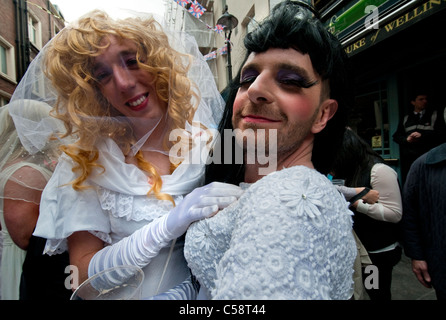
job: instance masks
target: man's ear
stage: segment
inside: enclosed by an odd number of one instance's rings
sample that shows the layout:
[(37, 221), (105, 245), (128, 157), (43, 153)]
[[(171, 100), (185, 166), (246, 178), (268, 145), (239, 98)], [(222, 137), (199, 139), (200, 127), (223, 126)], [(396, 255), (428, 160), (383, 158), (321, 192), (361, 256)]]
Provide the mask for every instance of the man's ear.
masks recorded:
[(319, 109), (318, 115), (317, 116), (313, 124), (312, 129), (312, 133), (315, 134), (321, 132), (325, 127), (329, 120), (333, 117), (336, 112), (338, 108), (338, 104), (336, 100), (332, 99), (328, 99), (324, 101), (323, 101)]

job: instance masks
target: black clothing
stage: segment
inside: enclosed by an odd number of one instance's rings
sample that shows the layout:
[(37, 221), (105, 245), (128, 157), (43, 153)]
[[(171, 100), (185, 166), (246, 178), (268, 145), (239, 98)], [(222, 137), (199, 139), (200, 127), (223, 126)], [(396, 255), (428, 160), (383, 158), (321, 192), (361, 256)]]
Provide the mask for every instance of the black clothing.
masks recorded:
[(403, 214), (402, 223), (404, 239), (404, 250), (406, 255), (413, 259), (426, 261), (428, 266), (428, 271), (432, 279), (432, 285), (437, 292), (437, 296), (446, 297), (446, 189), (445, 185), (446, 177), (446, 143), (433, 149), (416, 160), (409, 172), (403, 191)]
[[(377, 267), (379, 276), (379, 284), (378, 288), (368, 289), (366, 283), (364, 283), (365, 288), (371, 300), (391, 300), (391, 284), (393, 267), (401, 260), (401, 249), (399, 246), (390, 250), (377, 253), (370, 253), (370, 251), (374, 251), (388, 247), (399, 241), (400, 236), (399, 223), (395, 223), (377, 220), (370, 217), (363, 213), (357, 212), (353, 207), (349, 208), (354, 212), (353, 221), (353, 228), (362, 243), (368, 252), (373, 265)], [(360, 182), (359, 180), (360, 185), (373, 189), (370, 183), (371, 171), (371, 167), (368, 171), (364, 173)], [(367, 282), (367, 275), (363, 271), (363, 281)]]
[[(391, 287), (393, 267), (401, 260), (402, 251), (401, 247), (397, 247), (392, 250), (379, 253), (368, 253), (373, 265), (377, 267), (379, 272), (378, 277), (378, 289), (368, 289), (366, 285), (365, 285), (365, 289), (369, 296), (371, 300), (391, 300)], [(367, 282), (368, 273), (365, 272), (365, 268), (363, 268), (362, 273), (365, 284)]]
[[(403, 118), (400, 122), (397, 129), (393, 135), (393, 140), (400, 145), (401, 173), (404, 182), (411, 165), (417, 158), (431, 149), (441, 143), (440, 139), (435, 129), (435, 125), (437, 121), (437, 111), (428, 109), (427, 108), (421, 117), (411, 112)], [(414, 132), (419, 132), (421, 136), (418, 141), (410, 143), (407, 141), (407, 137)]]
[(72, 290), (65, 287), (65, 280), (69, 277), (70, 273), (65, 273), (65, 269), (69, 264), (69, 257), (67, 252), (50, 256), (43, 253), (46, 241), (46, 239), (34, 236), (31, 236), (30, 242), (28, 247), (26, 256), (23, 264), (23, 268), (20, 285), (20, 300), (45, 300), (50, 301), (65, 300), (69, 300), (72, 294)]

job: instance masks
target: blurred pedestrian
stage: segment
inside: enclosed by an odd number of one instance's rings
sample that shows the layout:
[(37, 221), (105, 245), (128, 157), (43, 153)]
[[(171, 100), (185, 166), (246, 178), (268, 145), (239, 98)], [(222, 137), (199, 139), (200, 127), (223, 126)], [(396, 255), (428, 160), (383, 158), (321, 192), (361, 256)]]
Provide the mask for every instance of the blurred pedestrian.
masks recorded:
[[(346, 129), (342, 146), (339, 151), (332, 171), (334, 178), (345, 180), (345, 185), (351, 187), (364, 186), (368, 188), (362, 191), (368, 193), (372, 189), (379, 192), (379, 201), (372, 204), (366, 203), (361, 200), (350, 199), (351, 204), (350, 209), (355, 213), (353, 218), (354, 222), (353, 227), (358, 237), (365, 247), (373, 264), (379, 269), (378, 288), (364, 287), (372, 300), (391, 300), (391, 284), (393, 267), (398, 263), (401, 257), (401, 248), (399, 244), (399, 232), (398, 223), (402, 216), (402, 204), (400, 188), (397, 173), (389, 166), (385, 164), (383, 159), (374, 151), (370, 145), (350, 129)], [(367, 278), (367, 274), (363, 274), (363, 279)], [(359, 193), (359, 197), (364, 196)]]
[(412, 270), (421, 284), (428, 288), (433, 287), (439, 300), (446, 300), (446, 190), (445, 186), (446, 176), (446, 142), (421, 156), (414, 162), (408, 174), (403, 191), (403, 205), (404, 213), (402, 221), (404, 240), (404, 251), (407, 256), (412, 259)]
[(393, 135), (393, 140), (400, 145), (401, 173), (402, 182), (403, 184), (411, 165), (417, 158), (434, 147), (441, 143), (439, 134), (436, 129), (437, 115), (437, 111), (428, 105), (428, 95), (423, 91), (419, 91), (414, 93), (410, 99), (411, 109), (400, 122), (397, 129)]

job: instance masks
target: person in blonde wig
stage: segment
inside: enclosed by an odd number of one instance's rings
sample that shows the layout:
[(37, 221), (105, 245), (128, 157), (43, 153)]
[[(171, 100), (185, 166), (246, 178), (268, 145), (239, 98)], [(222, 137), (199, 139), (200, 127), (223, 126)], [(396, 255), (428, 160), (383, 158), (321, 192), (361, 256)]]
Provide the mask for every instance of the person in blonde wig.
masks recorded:
[[(42, 195), (41, 212), (34, 234), (48, 239), (44, 253), (53, 254), (68, 250), (71, 264), (75, 266), (78, 283), (108, 268), (123, 265), (134, 265), (142, 268), (145, 274), (141, 298), (146, 299), (195, 299), (196, 290), (183, 255), (184, 233), (192, 222), (209, 216), (238, 199), (241, 192), (239, 187), (216, 182), (203, 187), (204, 163), (191, 161), (191, 155), (202, 152), (202, 140), (207, 136), (212, 143), (212, 136), (205, 134), (218, 123), (223, 103), (214, 83), (212, 75), (193, 38), (184, 33), (167, 31), (150, 15), (137, 14), (125, 19), (113, 19), (106, 12), (94, 10), (64, 29), (45, 47), (33, 63), (19, 86), (17, 95), (28, 91), (32, 82), (40, 83), (45, 101), (54, 107), (52, 115), (64, 122), (67, 132), (64, 137), (76, 137), (76, 142), (63, 144), (63, 153), (52, 177)], [(186, 146), (180, 154), (169, 152), (179, 144)], [(15, 117), (20, 118), (19, 107)]]
[[(76, 28), (69, 28), (70, 32), (63, 32), (50, 44), (44, 60), (46, 73), (59, 95), (56, 103), (57, 117), (65, 122), (69, 130), (68, 134), (75, 133), (79, 136), (78, 143), (65, 147), (65, 152), (78, 162), (83, 174), (73, 183), (74, 189), (80, 189), (89, 169), (94, 165), (97, 152), (94, 147), (99, 136), (109, 136), (119, 143), (125, 155), (129, 155), (131, 145), (135, 143), (135, 139), (144, 134), (147, 123), (143, 123), (142, 134), (131, 123), (140, 122), (137, 118), (129, 121), (115, 121), (114, 117), (124, 116), (100, 93), (103, 74), (99, 74), (93, 64), (96, 57), (111, 44), (111, 39), (128, 39), (140, 45), (131, 60), (123, 62), (131, 63), (152, 75), (157, 97), (162, 111), (168, 113), (168, 117), (161, 120), (166, 123), (167, 131), (177, 128), (184, 128), (186, 122), (191, 122), (195, 108), (192, 98), (198, 98), (192, 88), (193, 84), (187, 75), (188, 68), (182, 63), (188, 57), (170, 48), (167, 35), (159, 27), (154, 19), (129, 19), (121, 21), (113, 20), (103, 12), (97, 11), (78, 22)], [(152, 188), (156, 195), (160, 196), (161, 182), (160, 176), (150, 162), (146, 161), (139, 150), (135, 155), (138, 165), (149, 173), (154, 180)], [(93, 95), (97, 99), (90, 99)]]

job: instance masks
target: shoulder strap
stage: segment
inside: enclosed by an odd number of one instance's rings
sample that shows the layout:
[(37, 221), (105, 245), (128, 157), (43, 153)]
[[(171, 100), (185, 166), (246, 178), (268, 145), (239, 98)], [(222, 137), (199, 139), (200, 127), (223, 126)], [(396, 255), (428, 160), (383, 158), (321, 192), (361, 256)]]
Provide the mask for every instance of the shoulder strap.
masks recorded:
[(365, 195), (372, 189), (365, 187), (364, 190), (359, 193), (351, 198), (349, 201), (351, 205), (352, 204), (356, 202), (356, 201), (360, 199)]

